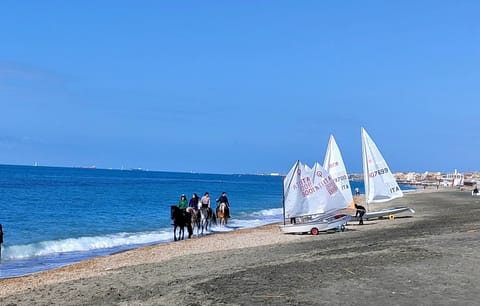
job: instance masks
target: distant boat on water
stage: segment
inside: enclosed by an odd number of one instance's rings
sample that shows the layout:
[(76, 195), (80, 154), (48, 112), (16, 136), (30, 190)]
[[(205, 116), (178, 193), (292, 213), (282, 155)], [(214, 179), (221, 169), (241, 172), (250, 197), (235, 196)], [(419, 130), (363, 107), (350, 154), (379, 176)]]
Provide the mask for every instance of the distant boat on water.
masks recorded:
[(88, 169), (96, 169), (96, 166), (95, 165), (91, 165), (89, 166), (82, 166), (79, 168)]

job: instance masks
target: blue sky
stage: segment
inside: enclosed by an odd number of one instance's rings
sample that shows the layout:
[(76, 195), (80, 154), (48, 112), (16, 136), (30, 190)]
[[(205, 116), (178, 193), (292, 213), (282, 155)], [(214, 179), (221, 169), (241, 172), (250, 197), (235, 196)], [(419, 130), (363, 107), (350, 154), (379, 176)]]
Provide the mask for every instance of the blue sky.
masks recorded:
[(0, 3), (0, 164), (66, 166), (96, 166), (102, 168), (142, 168), (154, 170), (220, 173), (254, 173), (287, 172), (297, 159), (310, 163), (323, 161), (329, 135), (335, 135), (349, 172), (361, 172), (360, 127), (364, 126), (382, 152), (393, 171), (479, 171), (480, 103), (480, 3), (476, 1), (97, 1), (6, 1)]

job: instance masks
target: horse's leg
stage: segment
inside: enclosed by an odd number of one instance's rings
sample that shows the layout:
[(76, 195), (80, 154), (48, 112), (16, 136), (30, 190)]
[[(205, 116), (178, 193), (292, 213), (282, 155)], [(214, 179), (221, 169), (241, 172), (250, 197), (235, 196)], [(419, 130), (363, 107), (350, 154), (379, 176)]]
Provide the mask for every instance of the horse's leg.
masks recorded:
[(177, 225), (174, 225), (174, 232), (173, 230), (174, 237), (174, 241), (177, 241), (176, 233)]
[(212, 224), (213, 225), (217, 225), (217, 221), (216, 216), (213, 212), (212, 210), (212, 214), (210, 220)]
[(193, 233), (193, 230), (191, 222), (190, 224), (189, 222), (187, 226), (188, 232), (188, 238), (190, 239)]
[(198, 231), (198, 235), (200, 235), (201, 231), (201, 215), (200, 208), (197, 212), (197, 221)]

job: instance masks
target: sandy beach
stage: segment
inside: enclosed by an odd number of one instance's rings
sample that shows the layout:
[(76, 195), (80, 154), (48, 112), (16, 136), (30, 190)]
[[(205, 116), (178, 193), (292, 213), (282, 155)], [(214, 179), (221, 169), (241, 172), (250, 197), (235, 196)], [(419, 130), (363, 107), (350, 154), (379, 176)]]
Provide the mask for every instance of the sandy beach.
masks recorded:
[(419, 191), (383, 205), (389, 207), (405, 205), (416, 209), (414, 217), (404, 217), (393, 220), (370, 220), (360, 227), (355, 221), (348, 224), (346, 232), (330, 234), (324, 233), (317, 236), (281, 234), (276, 224), (257, 228), (213, 235), (177, 242), (156, 245), (93, 259), (59, 269), (22, 277), (0, 280), (0, 305), (7, 305), (220, 305), (341, 305), (364, 305), (381, 304), (396, 305), (415, 304), (438, 305), (474, 305), (480, 298), (480, 293), (477, 289), (480, 278), (480, 232), (480, 197), (472, 197), (470, 191), (447, 189), (438, 191)]

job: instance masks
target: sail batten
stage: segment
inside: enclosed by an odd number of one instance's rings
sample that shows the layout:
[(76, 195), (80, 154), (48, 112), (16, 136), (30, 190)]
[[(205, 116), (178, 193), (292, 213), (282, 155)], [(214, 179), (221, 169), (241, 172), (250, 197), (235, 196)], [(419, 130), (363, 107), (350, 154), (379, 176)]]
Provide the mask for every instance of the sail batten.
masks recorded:
[(364, 175), (365, 192), (366, 204), (386, 202), (393, 199), (398, 198), (403, 196), (403, 193), (397, 183), (384, 158), (373, 141), (364, 128), (361, 129), (362, 147), (362, 155)]

